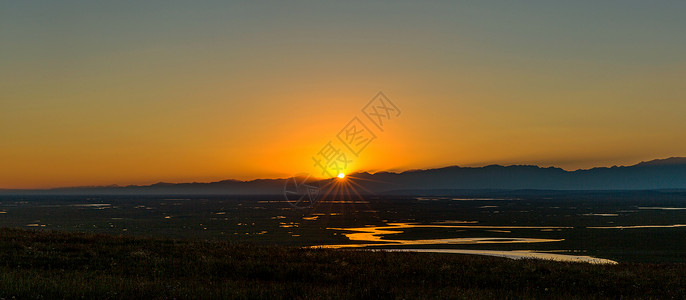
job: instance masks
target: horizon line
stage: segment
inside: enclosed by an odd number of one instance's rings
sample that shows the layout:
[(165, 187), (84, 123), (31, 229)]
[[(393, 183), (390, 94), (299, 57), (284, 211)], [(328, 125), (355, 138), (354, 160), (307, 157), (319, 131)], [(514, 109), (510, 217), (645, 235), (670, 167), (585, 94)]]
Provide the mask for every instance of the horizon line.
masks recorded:
[[(507, 167), (535, 167), (543, 169), (551, 168), (560, 169), (566, 172), (586, 171), (596, 169), (620, 167), (631, 167), (646, 163), (670, 160), (679, 159), (686, 159), (686, 156), (673, 156), (668, 158), (654, 159), (627, 165), (599, 166), (584, 169), (582, 168), (570, 170), (555, 166), (544, 166), (533, 164), (486, 164), (479, 166), (471, 166), (449, 165), (444, 166), (402, 170), (392, 169), (377, 171), (371, 170), (357, 171), (345, 174), (346, 176), (365, 173), (372, 175), (380, 173), (386, 173), (399, 174), (409, 172), (425, 171), (457, 167), (460, 168), (482, 168), (494, 166)], [(159, 181), (147, 184), (115, 184), (62, 186), (30, 188), (10, 188), (0, 187), (0, 191), (31, 191), (46, 190), (44, 191), (63, 189), (96, 188), (106, 188), (147, 187), (162, 184), (208, 184), (228, 181), (243, 182), (243, 183), (264, 180), (285, 180), (304, 173), (300, 173), (287, 177), (265, 178), (258, 177), (252, 179), (242, 180), (229, 178), (215, 181), (207, 181), (203, 182), (193, 181), (191, 182), (187, 181), (171, 182)], [(328, 180), (336, 177), (327, 178), (321, 177), (314, 177), (318, 180)]]

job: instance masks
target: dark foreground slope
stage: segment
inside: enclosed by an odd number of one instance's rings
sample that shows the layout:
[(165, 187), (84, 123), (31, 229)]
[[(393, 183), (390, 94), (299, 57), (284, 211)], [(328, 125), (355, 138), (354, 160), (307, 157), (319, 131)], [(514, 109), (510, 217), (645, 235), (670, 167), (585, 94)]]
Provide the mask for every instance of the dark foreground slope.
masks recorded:
[(634, 298), (679, 299), (686, 297), (686, 264), (623, 264), (607, 266), (539, 261), (516, 261), (496, 258), (443, 254), (321, 250), (245, 245), (222, 242), (146, 239), (77, 233), (0, 229), (0, 298), (38, 299), (81, 298), (194, 298), (335, 299), (495, 298)]

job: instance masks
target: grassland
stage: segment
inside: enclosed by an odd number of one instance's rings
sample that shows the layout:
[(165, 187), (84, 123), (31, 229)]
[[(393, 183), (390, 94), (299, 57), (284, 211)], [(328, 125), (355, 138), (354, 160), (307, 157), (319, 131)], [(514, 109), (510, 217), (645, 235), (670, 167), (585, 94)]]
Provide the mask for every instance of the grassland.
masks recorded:
[(141, 238), (98, 234), (0, 228), (0, 298), (35, 299), (85, 298), (90, 299), (146, 298), (159, 299), (204, 299), (211, 298), (256, 299), (479, 299), (533, 298), (626, 299), (638, 298), (671, 299), (686, 299), (686, 264), (622, 263), (618, 265), (597, 265), (526, 260), (510, 260), (498, 258), (447, 254), (322, 250), (290, 247), (243, 244), (211, 240)]
[[(485, 195), (495, 200), (454, 200), (450, 197), (426, 201), (411, 197), (369, 197), (355, 203), (343, 203), (320, 201), (315, 208), (307, 210), (295, 210), (279, 196), (232, 197), (218, 196), (173, 197), (153, 196), (128, 197), (112, 196), (89, 197), (85, 196), (29, 196), (0, 197), (0, 226), (19, 228), (36, 228), (54, 230), (163, 238), (223, 240), (260, 245), (308, 246), (353, 243), (344, 235), (346, 231), (330, 229), (386, 225), (392, 223), (432, 224), (455, 221), (467, 221), (480, 226), (543, 226), (570, 227), (558, 231), (506, 228), (499, 232), (487, 229), (413, 228), (392, 236), (399, 239), (483, 238), (534, 238), (563, 240), (559, 242), (542, 243), (468, 244), (453, 246), (430, 245), (423, 248), (453, 247), (471, 250), (521, 250), (552, 251), (559, 254), (584, 255), (624, 262), (686, 263), (686, 227), (629, 229), (592, 229), (596, 227), (686, 224), (686, 215), (682, 209), (640, 209), (647, 207), (686, 208), (686, 193), (650, 193), (640, 192), (616, 195), (611, 193), (596, 194), (570, 191), (565, 193), (524, 195), (513, 194), (512, 199), (503, 197), (503, 192)], [(470, 198), (468, 193), (455, 198)]]

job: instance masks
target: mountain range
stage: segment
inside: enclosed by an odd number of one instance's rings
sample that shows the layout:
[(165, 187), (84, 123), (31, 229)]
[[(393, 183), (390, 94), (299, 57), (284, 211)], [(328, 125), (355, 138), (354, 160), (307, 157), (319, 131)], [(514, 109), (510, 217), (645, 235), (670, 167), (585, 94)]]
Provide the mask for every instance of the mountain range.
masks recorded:
[[(649, 190), (686, 189), (686, 157), (674, 157), (643, 162), (630, 166), (599, 167), (590, 169), (570, 171), (555, 167), (542, 167), (530, 165), (512, 165), (508, 166), (492, 165), (481, 167), (465, 167), (453, 166), (441, 168), (397, 172), (359, 173), (349, 174), (346, 180), (351, 180), (359, 193), (364, 194), (423, 194), (433, 190), (607, 190)], [(61, 188), (38, 190), (0, 190), (0, 195), (271, 195), (282, 194), (287, 179), (259, 179), (248, 181), (228, 180), (206, 183), (160, 183), (143, 186), (106, 186)], [(318, 182), (321, 186), (334, 179), (327, 179)]]

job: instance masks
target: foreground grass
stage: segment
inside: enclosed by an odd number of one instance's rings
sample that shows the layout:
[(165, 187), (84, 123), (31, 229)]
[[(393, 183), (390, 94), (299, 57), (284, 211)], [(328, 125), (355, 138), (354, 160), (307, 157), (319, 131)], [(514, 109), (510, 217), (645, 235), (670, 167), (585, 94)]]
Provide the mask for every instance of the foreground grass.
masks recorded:
[(71, 233), (0, 228), (0, 298), (36, 299), (87, 298), (107, 299), (112, 298), (166, 298), (311, 299), (374, 299), (525, 298), (631, 298), (684, 299), (686, 295), (686, 264), (625, 264), (601, 266), (588, 264), (525, 260), (510, 260), (498, 258), (444, 254), (322, 250), (248, 245), (225, 242), (137, 238), (81, 233)]

